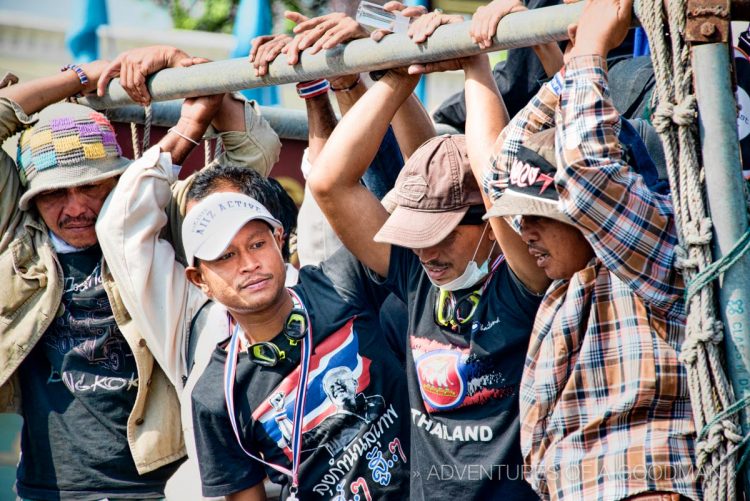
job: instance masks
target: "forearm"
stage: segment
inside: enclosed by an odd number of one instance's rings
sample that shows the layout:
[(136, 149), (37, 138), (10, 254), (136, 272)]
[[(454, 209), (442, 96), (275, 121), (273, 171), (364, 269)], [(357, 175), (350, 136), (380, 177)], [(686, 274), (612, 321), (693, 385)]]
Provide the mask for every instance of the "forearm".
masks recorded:
[(436, 135), (435, 127), (429, 115), (422, 104), (416, 96), (412, 92), (406, 100), (398, 110), (392, 122), (393, 130), (405, 161), (426, 141)]
[(245, 109), (245, 103), (243, 99), (237, 99), (228, 93), (223, 96), (222, 102), (218, 111), (210, 124), (219, 132), (226, 132), (231, 131), (242, 132), (246, 130)]
[(677, 236), (670, 198), (654, 194), (622, 158), (622, 149), (618, 139), (619, 115), (611, 101), (607, 79), (605, 60), (599, 56), (574, 57), (566, 64), (565, 81), (558, 110), (560, 124), (556, 132), (556, 141), (560, 146), (561, 158), (555, 181), (560, 197), (560, 209), (572, 219), (585, 236), (604, 265), (646, 300), (658, 307), (668, 309), (678, 304), (683, 292), (681, 277), (673, 265)]
[[(469, 64), (464, 66), (466, 77), (465, 89), (467, 112), (466, 129), (467, 147), (471, 166), (478, 183), (482, 183), (492, 150), (493, 141), (508, 123), (509, 119), (505, 106), (491, 73), (488, 58), (483, 55), (469, 60)], [(494, 234), (512, 270), (528, 289), (538, 293), (546, 290), (549, 282), (542, 269), (537, 266), (535, 260), (528, 252), (527, 247), (520, 237), (506, 222), (503, 218), (491, 218), (490, 223)], [(485, 205), (489, 208), (491, 203), (488, 197), (484, 196)]]
[(355, 83), (346, 81), (336, 82), (338, 86), (334, 88), (334, 83), (331, 84), (331, 88), (335, 95), (340, 112), (343, 117), (368, 90), (364, 81), (359, 76)]
[(306, 99), (305, 102), (308, 119), (308, 159), (312, 164), (316, 160), (335, 128), (338, 121), (327, 93), (312, 98)]
[(308, 181), (310, 187), (321, 209), (347, 248), (366, 266), (382, 277), (388, 274), (391, 245), (373, 242), (373, 238), (389, 215), (374, 195), (358, 182), (373, 160), (388, 127), (396, 111), (411, 93), (416, 83), (416, 79), (391, 72), (373, 86), (355, 105), (334, 130), (317, 159)]
[(488, 58), (484, 55), (468, 59), (464, 67), (465, 77), (465, 95), (467, 115), (465, 129), (469, 160), (478, 183), (482, 183), (485, 170), (492, 152), (492, 145), (508, 123), (509, 119), (502, 97), (492, 76)]
[(611, 100), (607, 78), (606, 61), (598, 56), (578, 56), (567, 63), (559, 105), (557, 109), (559, 123), (557, 136), (563, 145), (562, 151), (563, 168), (558, 171), (559, 178), (595, 175), (608, 166), (620, 166), (622, 158), (622, 152), (618, 137), (619, 115)]
[(176, 165), (181, 165), (195, 146), (199, 145), (208, 127), (221, 107), (225, 95), (214, 95), (188, 99), (182, 103), (180, 120), (159, 143), (162, 151), (169, 152), (172, 156), (172, 162)]
[(162, 150), (171, 154), (173, 164), (178, 165), (182, 165), (194, 148), (201, 142), (203, 135), (208, 127), (208, 123), (202, 124), (181, 118), (170, 133), (167, 134), (160, 140), (159, 145)]
[(337, 190), (344, 190), (356, 185), (370, 164), (390, 123), (401, 104), (408, 98), (416, 84), (416, 79), (398, 76), (388, 73), (368, 91), (342, 119), (331, 135), (315, 163), (325, 167), (321, 169), (313, 169), (313, 176), (317, 189), (313, 188), (317, 196)]
[(38, 112), (47, 106), (79, 93), (84, 89), (76, 73), (72, 70), (68, 70), (49, 77), (41, 78), (21, 83), (0, 89), (0, 96), (8, 99), (18, 104), (26, 114), (32, 114)]
[(550, 42), (550, 43), (533, 46), (533, 50), (539, 59), (548, 77), (553, 77), (563, 66), (564, 61), (562, 52), (557, 42)]

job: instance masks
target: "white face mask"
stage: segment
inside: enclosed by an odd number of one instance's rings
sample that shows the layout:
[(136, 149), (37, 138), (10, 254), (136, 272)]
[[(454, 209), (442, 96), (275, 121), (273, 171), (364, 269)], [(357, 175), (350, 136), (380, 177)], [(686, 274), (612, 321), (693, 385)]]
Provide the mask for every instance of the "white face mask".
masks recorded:
[(432, 284), (441, 289), (452, 292), (468, 288), (476, 284), (487, 276), (489, 272), (489, 261), (496, 242), (494, 242), (487, 258), (480, 267), (475, 261), (476, 255), (481, 244), (485, 233), (489, 224), (486, 224), (478, 243), (472, 258), (467, 265), (465, 270), (460, 276), (445, 284), (440, 285), (434, 281), (428, 276)]

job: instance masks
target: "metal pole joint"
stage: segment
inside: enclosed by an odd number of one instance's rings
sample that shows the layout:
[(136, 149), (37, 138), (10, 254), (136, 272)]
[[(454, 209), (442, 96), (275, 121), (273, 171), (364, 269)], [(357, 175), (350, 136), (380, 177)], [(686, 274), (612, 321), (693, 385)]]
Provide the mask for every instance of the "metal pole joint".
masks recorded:
[(688, 0), (685, 40), (691, 43), (725, 43), (729, 41), (730, 37), (730, 0)]

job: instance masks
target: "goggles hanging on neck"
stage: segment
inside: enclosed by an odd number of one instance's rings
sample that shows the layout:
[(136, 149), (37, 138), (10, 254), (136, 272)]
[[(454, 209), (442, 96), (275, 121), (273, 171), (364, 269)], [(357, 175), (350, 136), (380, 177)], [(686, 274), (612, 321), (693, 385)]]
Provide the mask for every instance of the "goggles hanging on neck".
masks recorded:
[(434, 311), (434, 319), (437, 324), (444, 327), (449, 327), (454, 330), (469, 322), (474, 314), (481, 298), (482, 289), (475, 290), (457, 300), (451, 291), (440, 289)]
[[(286, 358), (286, 352), (275, 343), (267, 341), (250, 344), (247, 348), (247, 352), (251, 361), (263, 367), (273, 367)], [(307, 331), (307, 325), (306, 314), (304, 310), (295, 306), (290, 313), (284, 325), (282, 332), (287, 340), (290, 347), (296, 347), (301, 340), (305, 338)]]

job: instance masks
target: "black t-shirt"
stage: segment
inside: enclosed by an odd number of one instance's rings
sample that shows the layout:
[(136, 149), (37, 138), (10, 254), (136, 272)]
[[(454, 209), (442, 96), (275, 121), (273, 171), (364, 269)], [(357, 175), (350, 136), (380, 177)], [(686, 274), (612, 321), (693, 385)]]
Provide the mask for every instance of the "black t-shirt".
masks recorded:
[[(537, 498), (523, 478), (520, 437), (518, 392), (533, 322), (541, 298), (527, 291), (503, 261), (492, 277), (464, 334), (438, 326), (433, 318), (438, 289), (432, 285), (415, 254), (410, 250), (393, 246), (390, 259), (389, 277), (384, 284), (407, 303), (409, 311), (409, 334), (406, 367), (412, 418), (411, 453), (412, 463), (411, 500), (501, 499), (505, 501)], [(456, 298), (463, 294), (457, 290)]]
[[(347, 499), (407, 499), (409, 483), (409, 409), (406, 383), (399, 363), (382, 338), (376, 311), (388, 292), (370, 283), (357, 260), (342, 248), (319, 267), (305, 267), (300, 271), (299, 284), (294, 287), (308, 311), (313, 329), (314, 348), (310, 366), (302, 442), (299, 498), (305, 500), (332, 499), (342, 495)], [(291, 440), (293, 408), (298, 389), (300, 349), (291, 347), (282, 333), (272, 340), (287, 357), (274, 367), (262, 367), (252, 362), (246, 351), (240, 352), (234, 388), (237, 424), (244, 448), (272, 463), (291, 469)], [(194, 428), (204, 496), (219, 496), (241, 491), (259, 483), (266, 475), (283, 486), (282, 499), (289, 495), (289, 478), (246, 456), (238, 443), (228, 417), (223, 388), (226, 353), (220, 343), (192, 392)]]
[(98, 500), (106, 497), (127, 498), (162, 498), (166, 482), (178, 465), (169, 465), (142, 476), (138, 474), (127, 440), (127, 420), (135, 402), (138, 385), (138, 373), (132, 351), (117, 327), (102, 281), (101, 270), (102, 252), (98, 245), (82, 251), (58, 255), (64, 278), (62, 303), (65, 311), (52, 324), (19, 368), (23, 406), (22, 455), (17, 474), (17, 489), (19, 497), (43, 500)]

